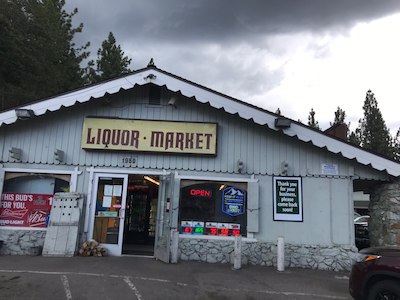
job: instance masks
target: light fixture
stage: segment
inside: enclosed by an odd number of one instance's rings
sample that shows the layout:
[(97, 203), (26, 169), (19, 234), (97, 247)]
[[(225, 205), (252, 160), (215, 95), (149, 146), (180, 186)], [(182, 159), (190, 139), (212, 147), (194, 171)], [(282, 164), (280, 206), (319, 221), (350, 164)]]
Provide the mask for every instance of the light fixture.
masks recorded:
[(284, 161), (281, 162), (280, 171), (281, 175), (286, 176), (288, 171), (288, 162)]
[(148, 176), (144, 176), (144, 179), (153, 183), (153, 184), (160, 185), (159, 181), (156, 180)]
[(291, 125), (291, 120), (284, 117), (279, 117), (275, 119), (275, 127), (281, 129), (286, 129), (290, 127)]
[(17, 118), (22, 120), (31, 118), (36, 115), (35, 114), (33, 110), (27, 109), (15, 109), (15, 111)]
[(237, 163), (237, 170), (239, 173), (243, 173), (242, 172), (244, 168), (244, 164), (242, 160), (238, 160)]
[(64, 158), (64, 151), (57, 149), (56, 149), (54, 153), (54, 159), (60, 162), (63, 162)]
[(219, 187), (219, 191), (220, 190), (224, 189), (226, 185), (224, 184), (223, 184)]
[(16, 160), (20, 161), (22, 156), (22, 150), (19, 148), (17, 148), (13, 147), (9, 149), (9, 151), (11, 158), (15, 159)]
[(157, 78), (157, 76), (151, 73), (152, 74), (150, 74), (143, 78), (146, 80), (150, 80), (150, 81)]
[(177, 98), (174, 96), (173, 96), (169, 99), (168, 104), (169, 106), (173, 106), (175, 109), (176, 107)]

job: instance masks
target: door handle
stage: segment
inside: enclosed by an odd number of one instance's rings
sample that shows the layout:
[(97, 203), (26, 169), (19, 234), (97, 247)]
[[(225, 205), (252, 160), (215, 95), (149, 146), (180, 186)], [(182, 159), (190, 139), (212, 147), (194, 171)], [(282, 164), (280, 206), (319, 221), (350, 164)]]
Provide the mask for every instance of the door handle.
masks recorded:
[(119, 211), (119, 218), (124, 219), (125, 213), (125, 209), (121, 208)]

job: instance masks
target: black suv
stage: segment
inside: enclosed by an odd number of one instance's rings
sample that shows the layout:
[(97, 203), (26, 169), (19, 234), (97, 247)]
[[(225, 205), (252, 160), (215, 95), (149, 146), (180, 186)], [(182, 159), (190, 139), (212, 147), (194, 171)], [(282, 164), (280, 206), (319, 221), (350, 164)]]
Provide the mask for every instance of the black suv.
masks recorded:
[(354, 299), (359, 300), (365, 299), (370, 300), (374, 299), (391, 300), (400, 300), (400, 247), (383, 247), (379, 248), (365, 248), (358, 253), (365, 255), (363, 260), (354, 264), (350, 275), (349, 286), (350, 293)]

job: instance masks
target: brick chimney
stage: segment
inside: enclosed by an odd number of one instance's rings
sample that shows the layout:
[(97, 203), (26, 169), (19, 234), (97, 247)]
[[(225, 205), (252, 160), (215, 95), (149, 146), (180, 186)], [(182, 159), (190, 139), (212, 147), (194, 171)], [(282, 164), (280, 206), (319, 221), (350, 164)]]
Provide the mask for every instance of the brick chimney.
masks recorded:
[(340, 123), (342, 124), (336, 124), (325, 130), (324, 133), (346, 141), (347, 141), (347, 133), (348, 129), (346, 124), (344, 123)]

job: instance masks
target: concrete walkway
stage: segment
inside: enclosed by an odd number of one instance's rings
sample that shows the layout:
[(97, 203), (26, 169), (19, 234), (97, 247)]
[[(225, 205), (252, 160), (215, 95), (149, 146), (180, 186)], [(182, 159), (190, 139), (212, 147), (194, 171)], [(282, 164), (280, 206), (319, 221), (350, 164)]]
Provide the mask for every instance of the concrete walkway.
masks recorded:
[(58, 258), (37, 256), (33, 257), (21, 256), (0, 256), (0, 299), (114, 299), (133, 299), (137, 300), (158, 299), (244, 299), (248, 300), (257, 299), (352, 299), (348, 293), (348, 273), (343, 273), (298, 269), (287, 269), (283, 272), (278, 272), (274, 269), (269, 267), (245, 266), (240, 270), (233, 270), (232, 265), (224, 264), (211, 264), (195, 262), (180, 262), (176, 264), (165, 264), (152, 258), (130, 257), (86, 257)]

